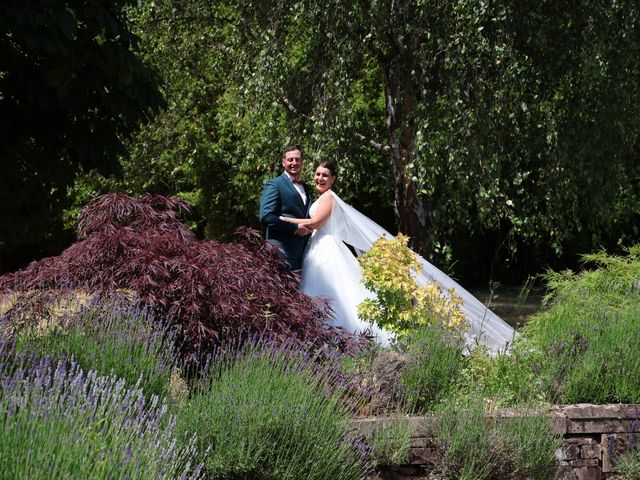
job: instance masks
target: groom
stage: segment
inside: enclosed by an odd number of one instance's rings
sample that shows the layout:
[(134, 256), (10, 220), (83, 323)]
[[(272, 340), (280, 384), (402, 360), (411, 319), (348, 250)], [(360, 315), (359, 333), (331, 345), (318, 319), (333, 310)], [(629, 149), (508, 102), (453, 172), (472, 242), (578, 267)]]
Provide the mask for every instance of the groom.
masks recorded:
[(292, 270), (300, 270), (302, 266), (302, 259), (305, 247), (311, 230), (301, 225), (285, 222), (278, 218), (284, 216), (296, 218), (307, 218), (311, 201), (311, 192), (308, 186), (301, 181), (300, 176), (303, 164), (303, 155), (300, 145), (295, 145), (285, 149), (283, 153), (282, 164), (284, 171), (279, 177), (265, 181), (260, 207), (260, 223), (266, 227), (265, 239), (269, 242), (278, 245), (281, 254), (289, 264)]

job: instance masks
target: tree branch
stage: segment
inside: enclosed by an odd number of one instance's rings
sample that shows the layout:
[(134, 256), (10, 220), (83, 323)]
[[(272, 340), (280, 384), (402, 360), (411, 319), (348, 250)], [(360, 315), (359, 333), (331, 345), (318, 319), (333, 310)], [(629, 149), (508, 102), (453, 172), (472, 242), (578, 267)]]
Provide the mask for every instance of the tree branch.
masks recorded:
[(275, 94), (277, 95), (279, 101), (284, 105), (287, 110), (296, 115), (300, 116), (306, 120), (309, 121), (313, 121), (313, 118), (299, 111), (287, 98), (282, 95)]
[(359, 141), (370, 146), (379, 151), (388, 154), (392, 151), (389, 145), (384, 145), (371, 139), (367, 138), (361, 134), (356, 132), (354, 135)]

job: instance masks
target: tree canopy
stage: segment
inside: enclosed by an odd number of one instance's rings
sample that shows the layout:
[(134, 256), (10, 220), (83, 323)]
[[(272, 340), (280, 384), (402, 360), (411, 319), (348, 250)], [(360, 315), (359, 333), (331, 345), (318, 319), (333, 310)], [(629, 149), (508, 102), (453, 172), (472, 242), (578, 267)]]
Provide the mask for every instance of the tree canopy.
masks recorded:
[(157, 87), (159, 79), (134, 54), (137, 40), (130, 30), (122, 8), (129, 2), (125, 0), (110, 2), (91, 0), (79, 3), (66, 0), (38, 0), (25, 3), (19, 0), (4, 2), (0, 25), (0, 116), (3, 120), (0, 127), (0, 166), (3, 181), (0, 191), (0, 249), (5, 251), (45, 242), (60, 228), (62, 210), (67, 202), (67, 187), (72, 185), (78, 172), (95, 169), (104, 174), (117, 174), (120, 170), (118, 155), (124, 152), (122, 139), (146, 119), (150, 110), (163, 104)]
[[(494, 256), (502, 249), (513, 256), (523, 246), (558, 255), (565, 250), (583, 251), (605, 244), (630, 241), (639, 235), (632, 222), (640, 213), (638, 124), (640, 81), (638, 50), (637, 2), (540, 3), (533, 9), (518, 2), (437, 2), (372, 0), (323, 2), (243, 2), (238, 6), (248, 40), (245, 47), (249, 81), (263, 85), (262, 93), (296, 106), (299, 115), (318, 128), (327, 143), (361, 141), (386, 155), (386, 168), (393, 176), (397, 228), (411, 236), (414, 248), (431, 255), (435, 247), (463, 249), (467, 238), (488, 248)], [(362, 95), (371, 99), (384, 98), (384, 105), (361, 123), (357, 110)], [(376, 86), (358, 96), (353, 87), (374, 76)], [(466, 256), (475, 250), (471, 244), (464, 247)]]
[(400, 0), (250, 1), (155, 0), (139, 2), (127, 10), (145, 62), (154, 66), (164, 81), (165, 110), (126, 143), (131, 153), (120, 158), (127, 178), (118, 182), (88, 172), (71, 192), (78, 205), (104, 190), (177, 194), (195, 204), (201, 230), (208, 238), (227, 238), (237, 225), (256, 225), (257, 206), (263, 180), (279, 173), (281, 148), (295, 142), (304, 144), (309, 174), (316, 159), (336, 158), (341, 169), (337, 187), (343, 198), (384, 225), (411, 236), (412, 246), (441, 265), (454, 264), (464, 275), (479, 269), (483, 280), (496, 265), (526, 273), (537, 272), (562, 255), (573, 257), (602, 245), (612, 248), (637, 241), (640, 206), (639, 116), (640, 86), (638, 3), (632, 0), (580, 3), (542, 1), (532, 6), (513, 1), (496, 2)]

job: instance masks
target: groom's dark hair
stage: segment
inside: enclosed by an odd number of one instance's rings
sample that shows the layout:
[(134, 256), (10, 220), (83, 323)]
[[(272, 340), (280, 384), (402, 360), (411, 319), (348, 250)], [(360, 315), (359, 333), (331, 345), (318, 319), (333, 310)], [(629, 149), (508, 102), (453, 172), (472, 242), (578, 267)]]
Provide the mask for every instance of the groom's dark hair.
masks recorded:
[(282, 158), (284, 158), (287, 152), (298, 150), (301, 154), (300, 156), (302, 160), (303, 156), (303, 151), (301, 146), (297, 144), (288, 147), (284, 149), (282, 154)]

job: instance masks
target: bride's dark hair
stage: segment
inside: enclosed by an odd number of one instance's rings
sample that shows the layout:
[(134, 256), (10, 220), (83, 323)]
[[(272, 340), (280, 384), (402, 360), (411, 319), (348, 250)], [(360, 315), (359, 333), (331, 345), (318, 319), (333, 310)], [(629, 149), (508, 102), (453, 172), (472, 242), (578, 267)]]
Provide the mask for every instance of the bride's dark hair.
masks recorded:
[(328, 169), (331, 173), (331, 175), (337, 177), (338, 172), (336, 166), (333, 162), (326, 160), (319, 163), (316, 168), (322, 167)]

